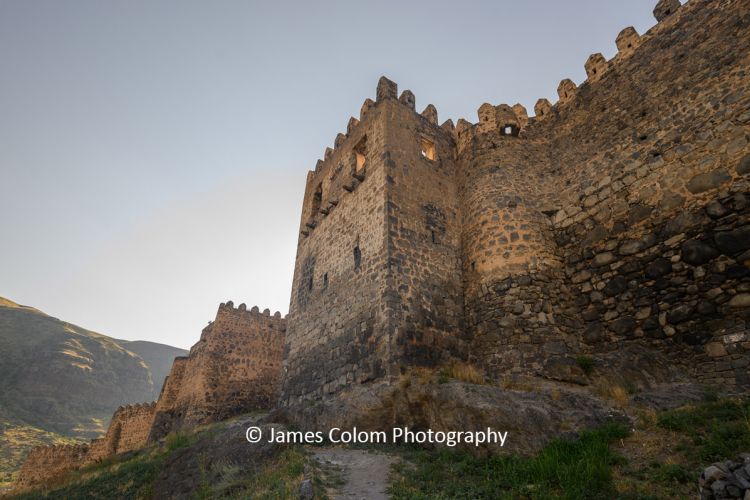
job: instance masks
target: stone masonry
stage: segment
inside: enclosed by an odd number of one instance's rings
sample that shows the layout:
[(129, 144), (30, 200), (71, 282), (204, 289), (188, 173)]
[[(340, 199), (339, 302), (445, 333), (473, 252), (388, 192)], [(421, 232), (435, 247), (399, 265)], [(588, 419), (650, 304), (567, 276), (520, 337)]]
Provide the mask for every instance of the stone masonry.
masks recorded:
[(642, 36), (629, 26), (616, 37), (617, 55), (609, 61), (594, 53), (584, 64), (588, 78), (580, 86), (566, 78), (559, 84), (557, 104), (540, 99), (531, 118), (522, 105), (481, 105), (477, 121), (439, 122), (432, 104), (417, 114), (414, 94), (383, 77), (378, 84), (375, 101), (368, 99), (307, 177), (288, 323), (282, 403), (290, 406), (306, 399), (319, 399), (352, 385), (379, 379), (392, 380), (411, 365), (436, 366), (456, 358), (480, 364), (492, 377), (519, 374), (549, 376), (558, 361), (584, 354), (653, 353), (693, 381), (746, 390), (750, 385), (750, 269), (750, 4), (742, 0), (692, 1), (686, 4), (663, 0), (653, 12), (659, 23)]
[(272, 316), (267, 308), (262, 314), (256, 306), (248, 311), (244, 303), (235, 308), (231, 301), (220, 305), (215, 320), (204, 329), (200, 339), (191, 349), (188, 358), (177, 358), (163, 386), (161, 394), (156, 406), (154, 422), (150, 434), (150, 441), (157, 440), (171, 431), (222, 420), (232, 416), (248, 412), (273, 408), (277, 403), (281, 372), (286, 320), (277, 312)]
[(117, 410), (106, 436), (85, 446), (34, 448), (19, 475), (20, 486), (38, 484), (84, 464), (157, 441), (170, 432), (246, 412), (324, 399), (346, 388), (374, 381), (390, 382), (413, 366), (437, 367), (456, 360), (476, 363), (493, 379), (518, 374), (566, 380), (558, 368), (581, 354), (595, 356), (636, 373), (650, 370), (656, 383), (678, 374), (684, 380), (737, 391), (750, 391), (750, 4), (747, 0), (661, 0), (653, 11), (658, 23), (642, 36), (629, 26), (616, 37), (617, 54), (609, 61), (597, 52), (585, 61), (587, 80), (579, 85), (568, 79), (561, 80), (556, 104), (540, 98), (531, 117), (522, 105), (482, 104), (476, 121), (440, 122), (433, 104), (416, 113), (414, 94), (384, 77), (378, 82), (375, 101), (369, 99), (307, 176), (288, 317), (224, 303), (187, 357), (176, 359), (157, 402)]
[(39, 446), (30, 452), (19, 473), (16, 485), (21, 489), (49, 483), (65, 473), (114, 455), (139, 449), (166, 436), (170, 432), (217, 421), (243, 413), (270, 409), (276, 405), (280, 383), (285, 327), (285, 319), (277, 312), (272, 316), (267, 308), (262, 314), (256, 306), (248, 311), (244, 303), (235, 309), (231, 301), (220, 305), (215, 319), (203, 330), (200, 340), (191, 348), (189, 356), (176, 358), (157, 402), (122, 406), (115, 411), (104, 437), (92, 440), (89, 445), (61, 446)]

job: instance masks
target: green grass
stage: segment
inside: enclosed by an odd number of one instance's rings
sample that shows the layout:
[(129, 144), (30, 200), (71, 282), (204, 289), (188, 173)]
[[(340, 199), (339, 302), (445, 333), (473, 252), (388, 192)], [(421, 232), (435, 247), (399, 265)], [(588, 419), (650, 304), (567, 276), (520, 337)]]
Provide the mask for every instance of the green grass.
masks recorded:
[(476, 457), (466, 452), (413, 450), (406, 453), (406, 461), (394, 466), (395, 478), (390, 491), (394, 499), (527, 498), (551, 498), (584, 499), (608, 498), (616, 494), (611, 473), (611, 467), (623, 460), (609, 448), (611, 443), (628, 435), (627, 428), (616, 423), (600, 428), (584, 432), (575, 440), (558, 439), (549, 444), (537, 456), (530, 458), (512, 456)]
[[(239, 492), (235, 494), (232, 498), (259, 500), (286, 499), (299, 498), (299, 486), (304, 474), (306, 464), (311, 464), (308, 455), (302, 447), (291, 447), (282, 451), (274, 461), (266, 465), (256, 474), (250, 477), (242, 486)], [(313, 481), (319, 485), (321, 480)]]
[(653, 498), (687, 498), (694, 495), (698, 478), (703, 468), (714, 462), (735, 458), (741, 452), (750, 451), (750, 399), (727, 399), (707, 398), (703, 403), (679, 409), (662, 412), (653, 419), (644, 419), (634, 438), (641, 435), (637, 448), (650, 450), (648, 455), (622, 467), (618, 474), (622, 481), (622, 498), (643, 500)]
[(576, 357), (576, 361), (577, 365), (581, 368), (585, 375), (589, 376), (593, 371), (595, 364), (595, 360), (589, 356), (581, 355)]
[(395, 466), (391, 492), (395, 499), (546, 498), (581, 499), (615, 498), (622, 500), (644, 500), (688, 496), (694, 493), (701, 469), (712, 462), (734, 458), (741, 452), (750, 450), (750, 399), (707, 400), (702, 404), (659, 413), (651, 422), (643, 422), (633, 438), (636, 449), (645, 450), (639, 440), (645, 435), (654, 436), (649, 443), (658, 443), (665, 439), (676, 440), (671, 452), (650, 444), (651, 459), (635, 458), (633, 464), (610, 449), (611, 444), (628, 436), (628, 430), (618, 424), (583, 432), (578, 440), (554, 440), (536, 456), (528, 458), (510, 456), (477, 458), (465, 452), (416, 450), (404, 452), (404, 460)]
[(98, 498), (102, 499), (119, 498), (148, 499), (153, 496), (153, 483), (160, 472), (169, 452), (161, 452), (154, 454), (144, 453), (103, 470), (95, 472), (89, 471), (85, 477), (74, 473), (69, 484), (50, 491), (33, 492), (21, 495), (15, 498), (27, 500), (38, 499), (63, 499), (70, 500)]
[(750, 399), (740, 400), (728, 400), (709, 402), (691, 407), (664, 412), (657, 418), (657, 425), (665, 429), (680, 433), (682, 437), (679, 448), (688, 462), (696, 465), (731, 458), (743, 451), (750, 450)]

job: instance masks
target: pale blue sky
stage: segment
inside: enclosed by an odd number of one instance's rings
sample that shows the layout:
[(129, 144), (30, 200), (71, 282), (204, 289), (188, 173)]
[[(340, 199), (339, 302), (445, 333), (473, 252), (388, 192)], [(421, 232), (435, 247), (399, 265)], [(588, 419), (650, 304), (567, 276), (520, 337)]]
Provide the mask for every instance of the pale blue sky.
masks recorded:
[(614, 39), (621, 29), (632, 24), (642, 34), (655, 23), (651, 12), (657, 0), (326, 2), (0, 0), (0, 295), (39, 308), (54, 316), (115, 337), (151, 340), (188, 348), (221, 302), (229, 299), (287, 313), (302, 195), (306, 173), (368, 97), (373, 97), (378, 77), (383, 74), (416, 93), (418, 110), (435, 103), (441, 121), (464, 117), (476, 122), (476, 111), (482, 103), (522, 103), (531, 111), (539, 96), (555, 101), (560, 79), (585, 80), (583, 65), (590, 53), (616, 54)]

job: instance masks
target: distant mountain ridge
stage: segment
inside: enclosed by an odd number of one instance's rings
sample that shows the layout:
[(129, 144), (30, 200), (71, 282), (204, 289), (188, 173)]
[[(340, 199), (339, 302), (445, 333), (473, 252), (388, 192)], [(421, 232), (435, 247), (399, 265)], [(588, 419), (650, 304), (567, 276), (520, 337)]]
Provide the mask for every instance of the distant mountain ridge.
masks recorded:
[(141, 357), (149, 368), (152, 376), (154, 390), (152, 400), (157, 400), (164, 381), (171, 369), (174, 358), (180, 356), (186, 356), (189, 351), (165, 344), (139, 340), (133, 341), (118, 339), (112, 339), (117, 343), (129, 351)]
[[(103, 433), (114, 410), (120, 405), (156, 400), (174, 357), (188, 354), (185, 350), (154, 342), (117, 340), (50, 316), (35, 308), (18, 304), (0, 296), (0, 447), (5, 451), (26, 448), (26, 443), (51, 442), (67, 438), (90, 439)], [(0, 476), (15, 468), (15, 458), (26, 453), (0, 454)], [(0, 477), (0, 485), (8, 478)]]

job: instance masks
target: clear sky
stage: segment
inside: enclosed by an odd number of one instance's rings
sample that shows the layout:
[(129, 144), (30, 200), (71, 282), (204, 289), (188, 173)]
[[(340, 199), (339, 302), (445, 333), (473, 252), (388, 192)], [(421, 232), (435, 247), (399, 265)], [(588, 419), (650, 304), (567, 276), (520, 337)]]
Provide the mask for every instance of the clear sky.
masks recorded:
[(591, 53), (602, 52), (608, 59), (616, 53), (615, 36), (631, 24), (642, 34), (655, 23), (651, 12), (657, 0), (594, 0), (326, 2), (143, 0), (112, 1), (0, 0), (0, 296), (42, 309), (49, 314), (117, 338), (151, 340), (188, 348), (225, 300), (287, 312), (305, 176), (368, 96), (373, 99), (378, 76), (385, 75), (416, 94), (418, 111), (433, 102), (441, 120), (465, 117), (474, 123), (481, 103), (522, 103), (531, 111), (540, 96), (555, 102), (557, 84), (566, 76), (579, 83), (585, 79), (584, 62)]

